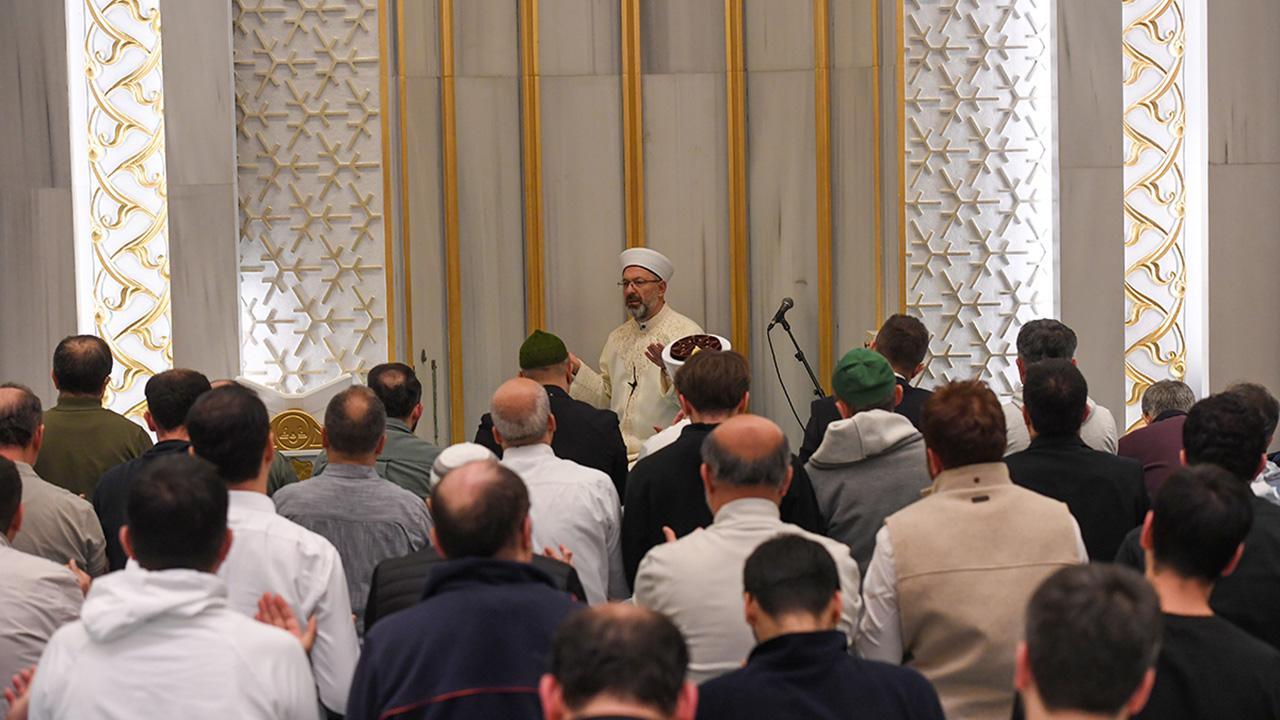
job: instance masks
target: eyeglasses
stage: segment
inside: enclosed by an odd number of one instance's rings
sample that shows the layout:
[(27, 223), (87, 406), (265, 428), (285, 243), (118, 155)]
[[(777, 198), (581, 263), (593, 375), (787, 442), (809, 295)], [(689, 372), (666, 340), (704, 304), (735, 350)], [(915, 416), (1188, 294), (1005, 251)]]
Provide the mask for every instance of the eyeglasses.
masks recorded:
[(624, 289), (631, 286), (638, 290), (642, 290), (646, 285), (662, 282), (661, 280), (647, 280), (643, 279), (629, 280), (625, 279), (618, 282), (617, 286)]

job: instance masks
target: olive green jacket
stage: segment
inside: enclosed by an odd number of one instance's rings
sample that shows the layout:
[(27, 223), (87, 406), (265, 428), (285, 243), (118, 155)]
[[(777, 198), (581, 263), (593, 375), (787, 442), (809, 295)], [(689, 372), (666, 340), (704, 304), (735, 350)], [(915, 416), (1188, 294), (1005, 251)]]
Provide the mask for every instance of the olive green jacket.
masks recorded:
[(60, 395), (55, 406), (45, 411), (43, 418), (45, 428), (44, 441), (34, 468), (39, 476), (49, 482), (90, 499), (101, 475), (108, 469), (141, 455), (154, 444), (145, 429), (121, 415), (103, 407), (99, 398)]

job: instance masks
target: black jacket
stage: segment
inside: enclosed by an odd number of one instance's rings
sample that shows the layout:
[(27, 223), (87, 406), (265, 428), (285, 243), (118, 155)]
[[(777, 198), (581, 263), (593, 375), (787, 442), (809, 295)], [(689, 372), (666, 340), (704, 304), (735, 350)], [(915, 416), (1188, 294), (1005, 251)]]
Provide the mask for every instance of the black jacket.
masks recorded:
[(506, 720), (541, 720), (543, 716), (538, 694), (539, 677), (546, 671), (553, 633), (564, 620), (583, 606), (555, 588), (547, 575), (529, 564), (488, 559), (468, 558), (441, 563), (433, 569), (421, 602), (378, 623), (367, 632), (352, 682), (346, 715), (349, 720), (371, 720), (393, 716), (399, 720), (467, 720), (473, 718), (502, 718)]
[[(830, 396), (811, 401), (810, 416), (799, 453), (799, 465), (802, 467), (819, 447), (824, 437), (827, 425), (842, 418), (836, 406), (836, 397)], [(895, 412), (908, 418), (918, 430), (921, 426), (921, 416), (924, 403), (932, 395), (932, 391), (912, 386), (899, 376), (896, 383), (903, 388), (903, 401), (895, 408)]]
[(105, 550), (110, 572), (125, 568), (128, 557), (119, 541), (119, 531), (126, 523), (126, 510), (129, 486), (154, 459), (174, 454), (187, 453), (191, 443), (183, 440), (166, 440), (155, 445), (138, 457), (115, 466), (103, 473), (95, 489), (92, 502), (103, 531), (106, 543)]
[[(364, 617), (365, 632), (379, 619), (416, 605), (422, 598), (431, 570), (446, 562), (433, 547), (428, 546), (405, 556), (384, 560), (375, 567), (372, 577)], [(571, 595), (585, 602), (585, 593), (576, 570), (570, 565), (542, 556), (535, 555), (532, 564), (551, 579), (554, 587)]]
[[(1280, 507), (1263, 498), (1253, 497), (1254, 521), (1245, 539), (1243, 554), (1235, 572), (1216, 581), (1210, 600), (1212, 611), (1257, 638), (1280, 650), (1280, 570)], [(1145, 564), (1144, 552), (1140, 545), (1141, 528), (1137, 528), (1125, 538), (1115, 561), (1143, 572)]]
[[(650, 548), (664, 542), (662, 527), (668, 526), (680, 537), (711, 524), (714, 518), (707, 504), (700, 472), (702, 443), (716, 426), (712, 424), (690, 423), (675, 441), (637, 462), (628, 479), (624, 505), (621, 540), (624, 566), (629, 585), (633, 585), (641, 561)], [(802, 466), (794, 473), (791, 487), (781, 503), (781, 519), (813, 532), (820, 532), (821, 522), (813, 489)]]
[(916, 670), (860, 659), (847, 653), (845, 635), (837, 631), (781, 635), (760, 644), (752, 651), (744, 668), (704, 683), (699, 689), (697, 720), (843, 720), (847, 718), (874, 718), (878, 720), (943, 720), (944, 716), (936, 690)]
[[(628, 473), (627, 449), (621, 433), (617, 415), (611, 410), (599, 409), (587, 403), (575, 399), (558, 386), (547, 385), (551, 411), (557, 426), (551, 445), (556, 456), (603, 472), (611, 477), (621, 500), (624, 496)], [(487, 413), (482, 416), (474, 441), (488, 448), (501, 458), (502, 452), (492, 435), (493, 425), (491, 415)]]
[(1007, 456), (1005, 460), (1013, 483), (1065, 503), (1078, 523), (1090, 560), (1109, 562), (1114, 558), (1126, 534), (1142, 523), (1150, 506), (1141, 463), (1131, 458), (1124, 458), (1090, 448), (1077, 436), (1048, 438), (1042, 436), (1034, 439), (1026, 450)]

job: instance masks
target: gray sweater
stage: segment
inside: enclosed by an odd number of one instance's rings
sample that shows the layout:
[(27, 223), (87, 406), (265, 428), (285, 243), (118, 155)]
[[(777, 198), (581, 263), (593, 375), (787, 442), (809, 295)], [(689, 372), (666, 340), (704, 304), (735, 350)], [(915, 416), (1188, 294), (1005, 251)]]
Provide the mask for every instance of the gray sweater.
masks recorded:
[(932, 484), (928, 470), (923, 437), (905, 417), (882, 410), (872, 410), (859, 413), (850, 418), (830, 423), (822, 443), (806, 465), (816, 498), (826, 535), (849, 546), (862, 574), (865, 575), (874, 550), (875, 536), (888, 516), (920, 498), (922, 491)]

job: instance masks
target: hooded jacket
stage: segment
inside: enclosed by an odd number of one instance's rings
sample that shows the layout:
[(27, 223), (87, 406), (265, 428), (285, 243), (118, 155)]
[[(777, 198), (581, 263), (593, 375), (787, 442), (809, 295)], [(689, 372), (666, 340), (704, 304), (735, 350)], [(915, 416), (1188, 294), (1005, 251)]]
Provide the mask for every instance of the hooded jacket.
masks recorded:
[(147, 571), (132, 563), (125, 569), (96, 580), (83, 606), (80, 620), (66, 625), (52, 637), (41, 660), (30, 700), (30, 719), (168, 717), (190, 719), (252, 718), (311, 719), (318, 716), (319, 704), (307, 659), (299, 642), (287, 633), (229, 610), (224, 583), (215, 575), (186, 569)]
[(849, 545), (861, 573), (865, 574), (874, 550), (875, 536), (888, 516), (917, 500), (932, 481), (929, 474), (922, 435), (905, 416), (882, 410), (869, 410), (830, 424), (819, 447), (806, 466), (824, 526), (823, 534)]

